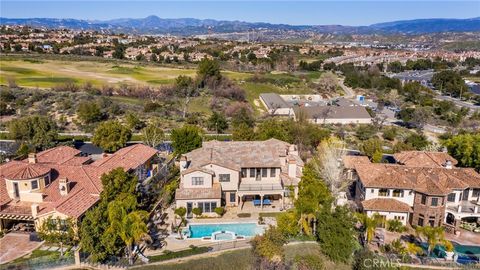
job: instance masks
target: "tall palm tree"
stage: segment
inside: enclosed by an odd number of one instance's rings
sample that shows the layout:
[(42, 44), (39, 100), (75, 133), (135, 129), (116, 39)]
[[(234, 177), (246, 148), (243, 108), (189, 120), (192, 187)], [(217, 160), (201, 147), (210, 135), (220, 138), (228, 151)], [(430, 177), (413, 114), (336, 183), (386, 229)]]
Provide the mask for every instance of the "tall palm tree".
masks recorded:
[(375, 233), (375, 229), (380, 225), (382, 220), (380, 215), (376, 213), (371, 216), (373, 217), (369, 217), (367, 214), (361, 213), (356, 214), (356, 215), (363, 227), (366, 238), (367, 243), (368, 243), (372, 240)]
[(139, 210), (134, 210), (129, 207), (129, 200), (127, 199), (121, 201), (117, 200), (110, 202), (108, 208), (108, 218), (111, 226), (107, 230), (107, 232), (119, 236), (126, 245), (126, 252), (129, 260), (129, 264), (133, 264), (133, 248), (134, 244), (139, 242), (143, 239), (148, 238), (148, 230), (146, 222), (148, 219), (148, 212)]
[(417, 228), (416, 226), (416, 232), (417, 236), (421, 237), (422, 236), (426, 238), (428, 246), (428, 255), (432, 254), (431, 253), (434, 249), (437, 244), (442, 243), (443, 243), (445, 239), (444, 232), (444, 228), (442, 227), (434, 227), (426, 226), (422, 227), (418, 226)]

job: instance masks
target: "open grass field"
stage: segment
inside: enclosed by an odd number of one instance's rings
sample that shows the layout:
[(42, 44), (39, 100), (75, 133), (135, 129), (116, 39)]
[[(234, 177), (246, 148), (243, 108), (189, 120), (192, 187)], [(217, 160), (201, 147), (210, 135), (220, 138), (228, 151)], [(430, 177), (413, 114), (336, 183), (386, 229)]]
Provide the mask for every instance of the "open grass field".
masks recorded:
[[(10, 78), (14, 79), (18, 86), (48, 88), (60, 84), (68, 82), (81, 83), (90, 82), (95, 85), (127, 83), (132, 84), (144, 84), (155, 86), (173, 83), (176, 77), (180, 75), (195, 76), (197, 70), (149, 65), (136, 65), (135, 63), (107, 61), (87, 61), (40, 59), (32, 59), (16, 57), (0, 57), (0, 84), (7, 84)], [(242, 80), (251, 76), (252, 74), (226, 71), (222, 73), (228, 77), (235, 80)]]

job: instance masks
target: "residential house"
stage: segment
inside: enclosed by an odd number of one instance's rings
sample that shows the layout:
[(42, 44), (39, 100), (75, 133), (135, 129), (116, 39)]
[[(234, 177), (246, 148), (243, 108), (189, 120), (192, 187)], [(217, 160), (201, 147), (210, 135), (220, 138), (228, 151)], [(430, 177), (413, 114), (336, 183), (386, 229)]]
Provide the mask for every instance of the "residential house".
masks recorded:
[(269, 204), (269, 209), (281, 210), (286, 208), (286, 203), (291, 202), (288, 198), (295, 196), (298, 192), (298, 184), (302, 175), (303, 163), (299, 156), (295, 145), (274, 139), (263, 141), (214, 141), (204, 142), (203, 146), (182, 156), (180, 161), (181, 183), (176, 192), (176, 207), (185, 207), (190, 217), (193, 208), (201, 208), (206, 215), (212, 214), (215, 208), (220, 206), (235, 207), (239, 210), (248, 211), (248, 209), (256, 209), (261, 210)]
[(456, 168), (457, 161), (447, 153), (441, 152), (406, 151), (394, 155), (396, 164), (379, 164), (371, 163), (366, 157), (348, 156), (344, 158), (344, 163), (347, 177), (355, 181), (355, 201), (360, 208), (370, 216), (377, 212), (385, 219), (396, 219), (401, 221), (404, 225), (409, 224), (417, 226), (443, 226), (455, 230), (462, 220), (480, 219), (480, 175), (472, 168)]
[(50, 217), (63, 219), (72, 218), (77, 221), (81, 219), (85, 212), (97, 203), (102, 189), (101, 176), (116, 168), (120, 167), (129, 172), (137, 175), (140, 182), (154, 176), (158, 172), (157, 155), (157, 150), (141, 144), (137, 144), (124, 148), (110, 155), (106, 155), (101, 159), (94, 161), (88, 156), (84, 156), (80, 150), (66, 146), (60, 146), (43, 151), (36, 154), (32, 153), (24, 160), (14, 160), (0, 165), (0, 230), (7, 229), (19, 223), (33, 224), (37, 229), (44, 219)]

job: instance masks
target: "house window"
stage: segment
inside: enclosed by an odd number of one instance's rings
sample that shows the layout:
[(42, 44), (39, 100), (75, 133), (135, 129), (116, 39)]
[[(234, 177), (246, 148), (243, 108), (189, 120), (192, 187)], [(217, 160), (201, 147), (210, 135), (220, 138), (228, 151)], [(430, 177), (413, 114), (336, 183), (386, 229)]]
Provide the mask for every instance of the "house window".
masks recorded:
[(379, 196), (381, 196), (385, 197), (389, 196), (389, 190), (387, 189), (380, 189), (379, 192)]
[(230, 182), (230, 174), (219, 174), (219, 181), (222, 182)]
[(438, 206), (438, 198), (432, 198), (431, 201), (431, 206)]
[(409, 195), (412, 195), (413, 193), (413, 191), (411, 189), (409, 192)]
[(267, 168), (262, 168), (262, 177), (265, 177), (265, 179), (268, 175), (267, 176), (268, 172)]
[(447, 201), (450, 202), (455, 202), (456, 196), (456, 194), (454, 193), (450, 193), (447, 198)]
[(427, 197), (424, 195), (422, 195), (421, 200), (421, 204), (426, 205), (426, 201)]
[(38, 189), (38, 181), (36, 180), (32, 181), (31, 182), (31, 186), (33, 190)]
[(45, 180), (45, 185), (49, 185), (50, 183), (50, 177), (48, 174), (46, 177), (45, 175), (45, 179), (44, 182)]
[(480, 189), (473, 189), (472, 196), (473, 197), (480, 197)]
[(276, 177), (276, 168), (271, 168), (270, 171), (270, 177)]
[(418, 222), (418, 226), (423, 226), (424, 222), (424, 219), (421, 217), (419, 217)]
[(59, 220), (58, 229), (61, 231), (67, 231), (68, 228), (66, 220), (62, 219)]
[(230, 192), (230, 201), (231, 203), (235, 203), (236, 201), (236, 193), (234, 192)]
[(202, 177), (192, 177), (192, 184), (193, 186), (200, 185), (204, 185), (204, 178)]
[(250, 177), (253, 178), (255, 177), (255, 168), (250, 168)]
[(247, 169), (246, 168), (242, 168), (241, 171), (241, 176), (243, 177), (247, 177)]
[(197, 205), (197, 207), (201, 209), (203, 213), (209, 213), (214, 212), (214, 210), (217, 206), (216, 202), (199, 202)]
[(375, 189), (371, 189), (371, 193), (374, 193)]
[(393, 197), (404, 197), (404, 193), (403, 190), (398, 189), (394, 189), (396, 190), (393, 190)]
[(430, 227), (434, 227), (435, 225), (435, 216), (430, 216), (429, 219), (429, 223)]

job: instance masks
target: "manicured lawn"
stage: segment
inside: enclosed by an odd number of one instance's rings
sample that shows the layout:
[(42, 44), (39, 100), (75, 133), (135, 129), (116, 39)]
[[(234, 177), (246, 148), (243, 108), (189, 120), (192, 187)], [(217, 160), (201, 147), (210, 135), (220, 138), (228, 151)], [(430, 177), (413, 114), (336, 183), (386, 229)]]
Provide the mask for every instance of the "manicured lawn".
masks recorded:
[(263, 212), (258, 214), (260, 215), (258, 216), (263, 217), (274, 217), (276, 218), (279, 214), (280, 216), (281, 212)]
[(58, 251), (52, 251), (36, 249), (37, 250), (33, 250), (31, 254), (21, 257), (10, 262), (10, 264), (19, 263), (25, 262), (29, 260), (42, 257), (46, 257), (57, 258), (60, 256), (60, 252)]
[(240, 270), (252, 269), (251, 266), (253, 263), (254, 258), (252, 253), (250, 249), (243, 249), (241, 250), (237, 250), (224, 253), (214, 257), (210, 257), (185, 261), (185, 262), (166, 264), (159, 265), (147, 266), (142, 267), (142, 269), (153, 270), (153, 269), (166, 270), (180, 270), (184, 269), (193, 270), (221, 270), (225, 269)]
[(169, 251), (164, 253), (164, 254), (159, 255), (151, 256), (148, 257), (150, 261), (151, 262), (155, 262), (168, 260), (178, 258), (186, 257), (190, 256), (204, 253), (208, 252), (208, 247), (196, 247), (185, 250), (173, 252)]
[[(190, 260), (176, 263), (148, 266), (142, 267), (142, 269), (153, 270), (153, 269), (170, 270), (181, 270), (185, 269), (192, 270), (202, 270), (206, 269), (211, 270), (224, 270), (222, 269), (246, 270), (255, 269), (254, 267), (255, 259), (252, 253), (251, 249), (240, 249), (242, 250), (229, 251), (216, 256)], [(299, 255), (303, 256), (310, 255), (319, 256), (324, 262), (325, 269), (346, 270), (352, 268), (348, 265), (342, 264), (337, 264), (329, 261), (321, 252), (317, 243), (303, 243), (299, 244), (285, 246), (285, 260), (288, 266), (294, 264), (295, 257)], [(296, 269), (294, 266), (292, 269)]]

